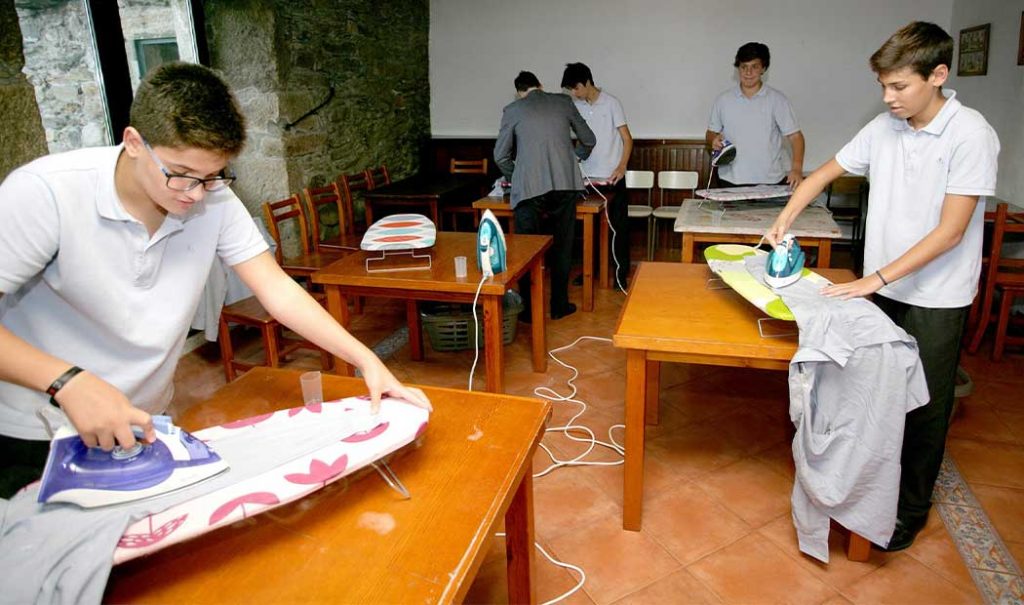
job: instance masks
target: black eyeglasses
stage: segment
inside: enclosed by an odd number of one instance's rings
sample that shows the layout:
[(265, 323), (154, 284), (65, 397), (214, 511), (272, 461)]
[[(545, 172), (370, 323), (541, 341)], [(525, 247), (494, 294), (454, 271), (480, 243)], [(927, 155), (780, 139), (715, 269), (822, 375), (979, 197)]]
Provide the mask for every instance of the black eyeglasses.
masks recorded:
[(177, 191), (190, 191), (201, 185), (208, 191), (216, 191), (225, 188), (234, 182), (236, 178), (233, 174), (225, 176), (220, 176), (205, 178), (200, 178), (184, 175), (171, 173), (156, 154), (148, 142), (143, 139), (143, 144), (166, 178), (166, 186), (170, 189)]

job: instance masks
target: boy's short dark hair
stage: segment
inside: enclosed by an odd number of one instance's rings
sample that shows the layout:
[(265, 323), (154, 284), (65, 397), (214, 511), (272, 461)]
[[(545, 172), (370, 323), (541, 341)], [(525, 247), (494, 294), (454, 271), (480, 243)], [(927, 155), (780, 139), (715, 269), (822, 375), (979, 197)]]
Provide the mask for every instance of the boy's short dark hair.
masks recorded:
[(571, 89), (579, 85), (593, 84), (593, 77), (590, 68), (586, 65), (580, 62), (566, 64), (561, 81), (561, 88)]
[(130, 124), (137, 129), (150, 145), (175, 148), (196, 148), (223, 153), (228, 156), (235, 156), (241, 151), (245, 141), (245, 121), (226, 83), (210, 69), (200, 65), (182, 62), (172, 62), (160, 66), (151, 72), (138, 86), (130, 111)]
[(765, 44), (757, 42), (748, 42), (740, 47), (737, 51), (734, 62), (734, 67), (738, 68), (740, 64), (756, 59), (760, 59), (764, 69), (767, 70), (770, 64), (770, 53), (769, 49)]
[(953, 55), (954, 41), (948, 33), (936, 24), (918, 21), (906, 25), (891, 36), (870, 58), (871, 69), (880, 75), (908, 67), (926, 79), (931, 75), (935, 68), (942, 64), (951, 67)]
[(515, 87), (518, 92), (524, 92), (531, 88), (541, 87), (540, 81), (532, 72), (526, 71), (521, 71), (515, 79), (514, 82)]

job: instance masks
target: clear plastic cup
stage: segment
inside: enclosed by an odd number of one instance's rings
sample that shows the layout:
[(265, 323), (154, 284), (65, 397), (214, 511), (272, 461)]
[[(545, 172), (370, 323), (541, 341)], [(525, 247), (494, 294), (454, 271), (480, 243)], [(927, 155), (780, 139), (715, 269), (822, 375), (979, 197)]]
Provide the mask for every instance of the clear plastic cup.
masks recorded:
[(457, 256), (454, 258), (455, 272), (455, 276), (458, 278), (463, 278), (467, 276), (467, 256)]
[(303, 399), (305, 405), (318, 404), (323, 402), (322, 376), (320, 371), (311, 371), (303, 373), (300, 377), (300, 381)]

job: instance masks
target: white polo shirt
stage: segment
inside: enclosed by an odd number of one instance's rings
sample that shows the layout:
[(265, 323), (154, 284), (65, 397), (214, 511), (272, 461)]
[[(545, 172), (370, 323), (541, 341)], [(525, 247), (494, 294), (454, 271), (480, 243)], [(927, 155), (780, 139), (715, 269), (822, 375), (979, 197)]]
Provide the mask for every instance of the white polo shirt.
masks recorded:
[(598, 97), (592, 105), (585, 100), (573, 98), (576, 108), (595, 134), (597, 142), (589, 157), (583, 161), (583, 169), (588, 177), (603, 179), (609, 177), (621, 161), (624, 144), (618, 128), (627, 124), (622, 106), (617, 98), (601, 90)]
[[(0, 324), (37, 348), (98, 375), (124, 392), (134, 405), (153, 414), (164, 410), (172, 398), (174, 369), (214, 259), (219, 256), (228, 265), (235, 265), (267, 250), (266, 244), (240, 200), (228, 189), (211, 193), (185, 217), (167, 216), (158, 231), (150, 238), (146, 228), (123, 208), (114, 188), (114, 168), (122, 147), (82, 149), (44, 157), (13, 171), (0, 186), (0, 302)], [(47, 394), (0, 381), (0, 434), (28, 440), (49, 438), (34, 410), (49, 405)]]
[(917, 271), (879, 289), (881, 295), (904, 303), (927, 308), (956, 308), (970, 305), (976, 295), (981, 266), (985, 195), (995, 194), (999, 145), (997, 134), (980, 113), (961, 104), (952, 90), (945, 90), (946, 102), (932, 121), (921, 130), (914, 130), (907, 121), (885, 112), (872, 119), (836, 156), (836, 160), (846, 171), (860, 175), (870, 174), (870, 189), (865, 232), (864, 275), (869, 274), (889, 264), (922, 239), (939, 224), (946, 194), (980, 196), (965, 234), (958, 244)]
[(775, 184), (782, 180), (790, 170), (791, 162), (783, 146), (783, 137), (791, 135), (800, 130), (790, 103), (784, 94), (762, 82), (761, 89), (751, 98), (746, 97), (739, 86), (721, 93), (714, 102), (709, 121), (708, 130), (720, 133), (737, 147), (736, 159), (729, 164), (718, 167), (720, 177), (735, 184)]

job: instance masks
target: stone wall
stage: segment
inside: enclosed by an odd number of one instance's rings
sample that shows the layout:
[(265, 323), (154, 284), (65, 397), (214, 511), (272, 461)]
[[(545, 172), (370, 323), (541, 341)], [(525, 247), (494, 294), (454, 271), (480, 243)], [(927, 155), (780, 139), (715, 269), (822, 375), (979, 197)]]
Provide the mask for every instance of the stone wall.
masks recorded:
[(24, 64), (21, 32), (14, 4), (11, 0), (0, 0), (0, 151), (0, 180), (6, 177), (11, 170), (38, 157), (45, 155), (47, 151), (45, 134), (37, 107), (33, 88), (21, 71)]
[(83, 0), (15, 0), (24, 42), (25, 73), (35, 89), (35, 97), (46, 133), (47, 146), (51, 153), (84, 147), (110, 144), (105, 108), (100, 89), (96, 59), (91, 38), (87, 11)]
[(179, 61), (197, 62), (196, 53), (188, 0), (118, 0), (118, 5), (133, 91), (136, 89), (144, 74), (140, 74), (135, 41), (160, 38), (173, 38), (176, 42)]

